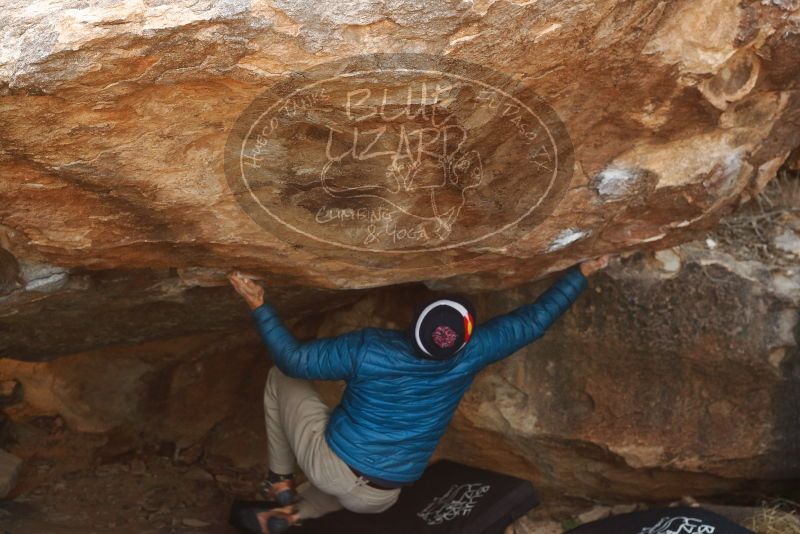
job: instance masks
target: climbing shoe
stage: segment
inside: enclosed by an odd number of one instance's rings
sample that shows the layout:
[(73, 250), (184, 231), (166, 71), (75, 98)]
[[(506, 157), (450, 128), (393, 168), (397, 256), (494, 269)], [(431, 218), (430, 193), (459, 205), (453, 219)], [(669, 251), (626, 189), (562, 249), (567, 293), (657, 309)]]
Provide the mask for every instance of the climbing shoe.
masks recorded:
[(287, 506), (296, 502), (297, 496), (295, 489), (295, 482), (293, 476), (275, 475), (271, 474), (261, 485), (260, 492), (266, 500), (275, 502), (280, 506)]

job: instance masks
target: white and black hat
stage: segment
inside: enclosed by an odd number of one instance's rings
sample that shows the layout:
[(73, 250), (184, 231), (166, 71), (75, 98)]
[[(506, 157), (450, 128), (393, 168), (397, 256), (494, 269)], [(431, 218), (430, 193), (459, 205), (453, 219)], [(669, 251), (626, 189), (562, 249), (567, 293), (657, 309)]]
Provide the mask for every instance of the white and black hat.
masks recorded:
[(410, 337), (418, 356), (430, 359), (447, 359), (459, 352), (467, 343), (472, 335), (475, 324), (475, 311), (471, 303), (465, 298), (456, 295), (432, 299), (418, 308), (411, 326)]

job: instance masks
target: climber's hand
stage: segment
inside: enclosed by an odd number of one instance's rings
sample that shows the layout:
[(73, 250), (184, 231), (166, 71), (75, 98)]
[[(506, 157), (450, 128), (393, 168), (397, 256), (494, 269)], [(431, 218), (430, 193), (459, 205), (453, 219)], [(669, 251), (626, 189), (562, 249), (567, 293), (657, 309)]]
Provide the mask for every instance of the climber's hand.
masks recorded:
[(253, 310), (264, 304), (264, 291), (262, 287), (255, 282), (245, 277), (240, 272), (236, 271), (229, 274), (228, 278), (236, 291), (241, 295), (252, 310)]
[(606, 267), (611, 257), (611, 255), (606, 254), (595, 259), (582, 262), (579, 267), (584, 276), (588, 277), (593, 273), (597, 271)]

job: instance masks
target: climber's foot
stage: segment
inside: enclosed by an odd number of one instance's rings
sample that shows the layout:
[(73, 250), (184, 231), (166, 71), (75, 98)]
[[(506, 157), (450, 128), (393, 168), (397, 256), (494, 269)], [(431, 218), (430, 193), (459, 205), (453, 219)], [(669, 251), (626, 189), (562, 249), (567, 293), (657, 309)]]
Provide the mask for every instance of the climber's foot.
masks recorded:
[(257, 513), (257, 518), (263, 534), (280, 534), (284, 533), (292, 526), (299, 522), (299, 515), (295, 506), (287, 506), (280, 508), (276, 508)]
[(284, 507), (294, 503), (297, 499), (297, 495), (295, 489), (295, 484), (293, 476), (275, 476), (271, 475), (268, 479), (261, 484), (261, 494), (269, 501), (275, 502), (279, 505)]

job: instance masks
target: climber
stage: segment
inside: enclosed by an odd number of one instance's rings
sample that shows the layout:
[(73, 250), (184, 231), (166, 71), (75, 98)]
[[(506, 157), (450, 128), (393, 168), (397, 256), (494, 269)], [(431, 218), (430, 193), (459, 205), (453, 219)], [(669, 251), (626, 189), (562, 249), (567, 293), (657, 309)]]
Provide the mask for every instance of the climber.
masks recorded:
[[(278, 506), (253, 511), (252, 531), (275, 534), (304, 519), (318, 517), (343, 507), (359, 513), (379, 513), (394, 505), (403, 487), (419, 479), (474, 375), (484, 367), (510, 355), (542, 336), (551, 324), (565, 312), (587, 286), (587, 276), (608, 264), (608, 255), (572, 267), (536, 301), (476, 326), (476, 312), (468, 300), (457, 295), (435, 298), (418, 308), (408, 330), (365, 328), (334, 337), (300, 342), (293, 337), (270, 304), (265, 302), (263, 288), (237, 271), (229, 275), (230, 282), (251, 308), (259, 332), (275, 363), (268, 375), (264, 397), (268, 445), (269, 474), (261, 489), (265, 497)], [(347, 385), (340, 404), (331, 412), (308, 380), (344, 380)], [(295, 489), (293, 473), (297, 464), (309, 481)]]

